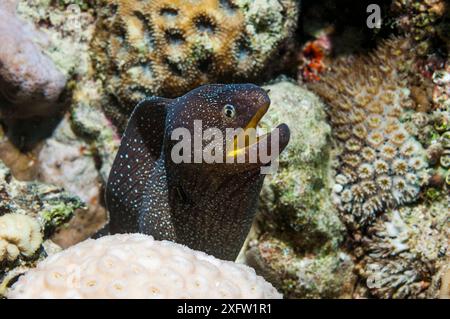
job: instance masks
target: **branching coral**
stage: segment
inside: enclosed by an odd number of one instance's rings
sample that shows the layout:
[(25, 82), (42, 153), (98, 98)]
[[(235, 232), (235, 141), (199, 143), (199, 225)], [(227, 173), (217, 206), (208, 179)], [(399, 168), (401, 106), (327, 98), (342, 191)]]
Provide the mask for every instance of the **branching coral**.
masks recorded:
[(123, 234), (121, 235), (107, 236), (97, 240), (88, 240), (53, 256), (40, 263), (36, 268), (20, 278), (7, 295), (11, 298), (169, 298), (280, 298), (281, 296), (269, 283), (255, 274), (254, 270), (246, 266), (219, 260), (202, 252), (198, 252), (181, 245), (165, 241), (154, 241), (152, 237), (139, 234)]
[(146, 96), (153, 94), (168, 96), (178, 96), (202, 84), (210, 82), (218, 82), (253, 78), (260, 73), (291, 33), (296, 23), (297, 5), (294, 0), (221, 0), (183, 1), (154, 0), (145, 2), (132, 0), (106, 0), (104, 4), (93, 45), (97, 61), (96, 66), (104, 81), (107, 92), (116, 97), (123, 108), (120, 112), (130, 113), (136, 104)]
[(409, 47), (407, 41), (391, 40), (386, 42), (369, 57), (357, 57), (353, 59), (345, 59), (338, 61), (330, 72), (324, 76), (322, 83), (310, 85), (329, 103), (329, 115), (333, 130), (333, 134), (342, 150), (339, 156), (339, 164), (335, 187), (337, 204), (344, 213), (344, 220), (356, 228), (367, 225), (374, 220), (375, 214), (382, 211), (387, 207), (393, 207), (414, 201), (419, 193), (421, 184), (421, 176), (428, 165), (423, 147), (410, 133), (401, 121), (402, 113), (413, 106), (409, 94), (407, 83), (402, 74), (402, 68), (408, 68), (407, 51)]
[(43, 53), (41, 48), (36, 42), (45, 43), (49, 40), (31, 26), (18, 19), (15, 13), (16, 0), (1, 1), (0, 8), (0, 50), (0, 117), (7, 118), (24, 118), (38, 115), (43, 116), (51, 115), (59, 110), (61, 94), (66, 84), (66, 78), (56, 67), (51, 59)]
[(40, 246), (43, 240), (43, 238), (40, 225), (36, 220), (29, 216), (20, 214), (7, 214), (0, 217), (0, 261), (7, 260), (10, 262), (15, 261), (19, 256), (21, 254), (26, 257), (32, 256)]

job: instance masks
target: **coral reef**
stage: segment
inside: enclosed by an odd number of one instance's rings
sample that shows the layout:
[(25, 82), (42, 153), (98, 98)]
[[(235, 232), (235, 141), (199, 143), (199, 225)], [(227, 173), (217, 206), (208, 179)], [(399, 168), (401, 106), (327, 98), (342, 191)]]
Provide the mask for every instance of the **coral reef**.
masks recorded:
[(45, 54), (49, 56), (58, 68), (69, 80), (68, 87), (71, 88), (77, 84), (71, 78), (77, 78), (81, 75), (87, 73), (90, 67), (89, 48), (90, 43), (95, 27), (95, 13), (89, 4), (93, 5), (93, 1), (77, 0), (58, 1), (38, 0), (20, 0), (17, 9), (18, 16), (27, 21), (35, 25), (36, 28), (49, 39), (48, 45), (42, 48)]
[(0, 118), (19, 118), (37, 116), (49, 116), (61, 110), (61, 96), (66, 84), (66, 78), (58, 69), (53, 62), (43, 51), (42, 46), (48, 46), (49, 39), (30, 25), (19, 19), (15, 12), (16, 0), (5, 0), (0, 5), (0, 40), (2, 44), (0, 48)]
[(63, 247), (67, 247), (83, 240), (97, 231), (104, 223), (106, 219), (106, 212), (101, 204), (102, 200), (102, 180), (97, 168), (97, 163), (90, 145), (86, 143), (76, 136), (72, 129), (67, 115), (60, 123), (51, 136), (44, 143), (39, 153), (38, 158), (39, 173), (38, 178), (43, 182), (62, 187), (69, 192), (79, 197), (87, 206), (87, 210), (82, 214), (75, 216), (70, 222), (67, 228), (60, 229), (54, 240)]
[(29, 152), (23, 152), (15, 145), (10, 141), (4, 132), (0, 124), (0, 160), (10, 169), (13, 176), (20, 180), (25, 181), (25, 180), (29, 181), (35, 179), (37, 175), (37, 162), (36, 157), (37, 149)]
[(441, 111), (437, 110), (427, 116), (428, 121), (424, 122), (420, 128), (421, 132), (419, 136), (423, 145), (427, 147), (427, 158), (430, 164), (431, 169), (429, 171), (430, 176), (426, 194), (429, 200), (433, 200), (440, 196), (450, 192), (450, 113), (447, 111)]
[(431, 106), (427, 112), (414, 112), (404, 118), (408, 125), (408, 130), (416, 135), (421, 144), (426, 148), (427, 158), (430, 168), (427, 174), (430, 176), (426, 191), (426, 195), (428, 199), (434, 199), (443, 195), (450, 189), (450, 179), (449, 175), (450, 157), (450, 116), (448, 94), (450, 91), (450, 77), (448, 65), (445, 65), (442, 69), (436, 70), (432, 76), (433, 86), (432, 90), (428, 94), (431, 98)]
[(449, 6), (447, 1), (443, 0), (394, 0), (391, 5), (391, 14), (396, 17), (394, 24), (414, 40), (415, 44), (416, 54), (423, 56), (431, 53), (436, 41), (440, 40), (447, 44), (450, 50), (450, 39), (448, 35), (448, 26)]
[(39, 264), (36, 269), (31, 270), (17, 281), (8, 293), (7, 298), (165, 298), (281, 298), (280, 294), (251, 268), (231, 262), (222, 261), (199, 251), (195, 251), (184, 246), (165, 241), (155, 241), (152, 237), (139, 234), (123, 234), (104, 237), (97, 240), (87, 240), (49, 258)]
[(415, 201), (420, 191), (421, 185), (426, 182), (426, 169), (428, 165), (424, 148), (409, 131), (402, 121), (402, 115), (415, 107), (404, 71), (410, 69), (412, 62), (408, 58), (409, 42), (398, 39), (391, 39), (383, 43), (372, 55), (338, 60), (319, 84), (310, 85), (330, 106), (328, 111), (333, 134), (341, 150), (338, 160), (335, 190), (337, 204), (342, 212), (346, 224), (354, 228), (364, 227), (374, 221), (376, 215), (388, 207), (394, 207)]
[[(152, 95), (179, 96), (203, 83), (258, 82), (271, 81), (267, 88), (273, 104), (260, 124), (266, 130), (283, 121), (291, 127), (291, 143), (279, 159), (279, 171), (266, 177), (255, 222), (238, 261), (251, 266), (287, 298), (450, 298), (449, 237), (450, 171), (450, 36), (450, 5), (446, 0), (384, 0), (377, 2), (382, 12), (381, 29), (367, 28), (367, 6), (374, 1), (292, 0), (95, 0), (0, 0), (0, 102), (0, 146), (0, 299), (18, 277), (44, 260), (40, 269), (29, 273), (12, 290), (10, 297), (38, 296), (83, 297), (165, 297), (235, 296), (252, 297), (247, 281), (263, 283), (251, 270), (213, 259), (199, 253), (138, 236), (121, 236), (86, 242), (50, 259), (51, 255), (92, 235), (106, 220), (102, 193), (120, 142), (120, 134), (131, 110), (142, 98)], [(54, 288), (73, 268), (62, 271), (53, 267), (64, 265), (79, 251), (84, 269), (98, 272), (97, 277), (74, 273), (76, 287)], [(218, 271), (222, 279), (230, 278), (237, 283), (217, 290), (206, 272)], [(134, 289), (135, 271), (151, 274), (148, 283), (155, 290)], [(109, 254), (99, 262), (84, 262), (95, 252)], [(299, 86), (285, 78), (273, 79), (281, 71), (298, 80)], [(187, 289), (169, 289), (167, 283), (171, 280), (183, 286)], [(135, 253), (142, 266), (128, 266)], [(138, 249), (152, 249), (151, 261)], [(194, 281), (186, 272), (205, 274)], [(296, 29), (300, 3), (302, 16)], [(117, 271), (117, 281), (107, 271)], [(329, 105), (321, 103), (314, 91)], [(383, 40), (394, 34), (402, 37)]]
[(100, 167), (100, 173), (103, 183), (107, 182), (110, 170), (119, 147), (120, 141), (116, 128), (111, 123), (103, 112), (101, 108), (102, 88), (100, 82), (87, 79), (74, 91), (73, 104), (70, 121), (76, 134), (84, 139), (89, 145)]
[(270, 109), (259, 124), (264, 130), (281, 121), (289, 125), (291, 132), (290, 143), (285, 151), (280, 155), (279, 168), (275, 174), (267, 176), (261, 193), (258, 222), (254, 226), (256, 234), (250, 241), (250, 246), (246, 254), (246, 261), (269, 280), (289, 298), (318, 298), (323, 297), (336, 298), (351, 295), (353, 262), (350, 257), (338, 248), (344, 239), (344, 228), (333, 205), (331, 197), (330, 163), (330, 126), (325, 123), (325, 108), (317, 96), (292, 82), (282, 80), (276, 83), (265, 87), (272, 101)]
[(435, 298), (437, 295), (429, 295), (427, 288), (431, 285), (434, 276), (439, 277), (440, 273), (436, 270), (448, 263), (449, 254), (448, 249), (449, 227), (449, 202), (445, 199), (440, 201), (435, 201), (429, 204), (421, 204), (414, 207), (403, 207), (388, 211), (369, 228), (366, 237), (362, 239), (363, 245), (363, 250), (359, 252), (362, 259), (358, 267), (360, 275), (366, 280), (366, 284), (371, 294), (379, 298)]
[(299, 66), (299, 81), (303, 81), (307, 82), (312, 81), (316, 81), (320, 79), (320, 74), (326, 70), (325, 56), (330, 55), (332, 47), (330, 36), (325, 32), (321, 32), (317, 37), (317, 39), (309, 41), (305, 43), (301, 51), (299, 58), (300, 61)]
[[(330, 161), (330, 139), (331, 131), (330, 127), (325, 121), (326, 116), (324, 105), (315, 94), (289, 81), (282, 81), (263, 87), (270, 92), (271, 107), (260, 123), (260, 127), (266, 130), (283, 121), (289, 125), (291, 133), (291, 141), (286, 150), (280, 155), (279, 164), (279, 169), (275, 174), (267, 176), (260, 198), (259, 210), (264, 216), (283, 224), (292, 231), (296, 232), (303, 247), (309, 247), (322, 244), (327, 241), (340, 240), (343, 229), (336, 212), (330, 199), (331, 188), (329, 179)], [(297, 114), (302, 114), (302, 118), (297, 118)], [(334, 248), (337, 243), (333, 243)]]
[(143, 3), (131, 0), (103, 0), (103, 8), (99, 11), (100, 19), (93, 43), (97, 72), (104, 81), (106, 92), (114, 98), (105, 105), (110, 117), (122, 124), (124, 120), (120, 113), (128, 115), (137, 103), (148, 95), (179, 96), (200, 85), (206, 83), (235, 81), (256, 78), (274, 57), (291, 34), (296, 24), (297, 14), (297, 3), (292, 0), (228, 0), (176, 1), (154, 0)]
[(246, 253), (246, 258), (245, 262), (256, 269), (257, 273), (263, 276), (282, 292), (286, 298), (350, 298), (352, 295), (353, 287), (356, 279), (353, 273), (354, 264), (350, 256), (346, 253), (337, 251), (333, 252), (325, 252), (322, 254), (304, 254), (296, 252), (297, 247), (290, 242), (284, 242), (279, 238), (273, 237), (269, 234), (265, 234), (256, 241), (250, 242), (250, 246)]
[(55, 229), (68, 221), (73, 215), (77, 209), (84, 207), (83, 203), (77, 198), (54, 186), (35, 182), (19, 182), (11, 174), (9, 169), (0, 161), (0, 253), (2, 257), (0, 263), (0, 296), (3, 295), (10, 281), (27, 269), (34, 266), (37, 260), (43, 259), (50, 252), (55, 251), (54, 245), (47, 239), (54, 233)]
[(437, 70), (433, 75), (433, 81), (435, 85), (432, 98), (438, 110), (450, 112), (450, 62), (447, 62), (445, 66), (441, 70)]
[(0, 162), (0, 187), (1, 193), (0, 214), (17, 213), (28, 215), (39, 219), (42, 226), (48, 233), (52, 232), (54, 228), (69, 220), (72, 216), (75, 210), (84, 206), (80, 199), (65, 192), (61, 189), (51, 185), (35, 182), (21, 182), (16, 180), (11, 174), (8, 168), (4, 164)]

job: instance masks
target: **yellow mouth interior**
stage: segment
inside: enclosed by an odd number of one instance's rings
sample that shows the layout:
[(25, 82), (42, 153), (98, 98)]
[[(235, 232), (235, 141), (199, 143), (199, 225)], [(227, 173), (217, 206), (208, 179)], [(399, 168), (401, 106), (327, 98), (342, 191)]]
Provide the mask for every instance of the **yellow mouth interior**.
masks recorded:
[[(232, 157), (236, 156), (244, 152), (246, 148), (252, 144), (257, 143), (261, 137), (256, 136), (256, 128), (258, 124), (264, 115), (268, 111), (269, 105), (261, 106), (251, 119), (244, 129), (242, 134), (235, 137), (234, 142), (234, 146), (232, 151), (228, 152), (227, 156)], [(245, 137), (245, 142), (243, 146), (239, 148), (239, 141)], [(252, 141), (254, 143), (249, 143)]]

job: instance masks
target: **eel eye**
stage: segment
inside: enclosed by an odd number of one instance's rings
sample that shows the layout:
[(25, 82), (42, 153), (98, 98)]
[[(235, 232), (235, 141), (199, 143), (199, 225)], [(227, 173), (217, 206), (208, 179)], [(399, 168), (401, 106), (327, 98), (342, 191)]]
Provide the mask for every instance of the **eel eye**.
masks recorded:
[(231, 119), (235, 117), (236, 115), (236, 111), (234, 106), (230, 104), (226, 104), (223, 109), (223, 114), (227, 117)]

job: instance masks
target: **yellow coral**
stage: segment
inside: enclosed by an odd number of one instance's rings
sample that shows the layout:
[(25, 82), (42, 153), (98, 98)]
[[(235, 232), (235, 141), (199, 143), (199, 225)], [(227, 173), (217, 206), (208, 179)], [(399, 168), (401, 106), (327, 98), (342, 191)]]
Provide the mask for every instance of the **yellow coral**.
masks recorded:
[(39, 223), (31, 217), (21, 214), (17, 214), (7, 214), (0, 217), (0, 262), (6, 260), (11, 262), (17, 259), (20, 254), (27, 257), (32, 256), (40, 246), (43, 240)]
[(400, 40), (388, 40), (369, 57), (357, 57), (351, 60), (342, 58), (323, 79), (321, 83), (311, 85), (328, 103), (330, 107), (328, 111), (334, 134), (342, 148), (336, 181), (343, 186), (336, 200), (342, 211), (346, 212), (346, 220), (354, 226), (367, 225), (376, 215), (387, 207), (400, 205), (415, 200), (420, 189), (416, 175), (427, 167), (424, 149), (406, 129), (400, 119), (403, 112), (412, 106), (407, 83), (400, 70), (408, 61), (405, 53), (409, 46), (408, 42)]
[(294, 0), (267, 0), (259, 1), (237, 0), (200, 0), (196, 1), (176, 0), (153, 0), (147, 1), (125, 0), (104, 0), (96, 34), (93, 43), (98, 74), (103, 76), (107, 92), (116, 98), (123, 108), (120, 112), (129, 113), (140, 100), (151, 94), (171, 97), (178, 96), (202, 84), (213, 82), (247, 79), (257, 76), (287, 37), (291, 34), (295, 26), (297, 13), (297, 6)]

